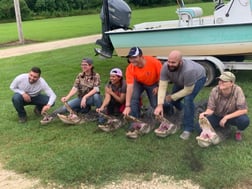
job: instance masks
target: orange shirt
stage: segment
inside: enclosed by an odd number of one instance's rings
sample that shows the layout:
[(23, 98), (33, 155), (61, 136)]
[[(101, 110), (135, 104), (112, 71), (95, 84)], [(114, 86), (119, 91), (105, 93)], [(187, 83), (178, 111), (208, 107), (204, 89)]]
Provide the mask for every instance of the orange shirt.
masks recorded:
[(145, 85), (149, 86), (154, 84), (158, 82), (160, 78), (160, 73), (162, 65), (160, 61), (157, 59), (151, 56), (143, 56), (146, 62), (143, 68), (138, 68), (140, 67), (134, 66), (131, 62), (128, 66), (126, 70), (126, 80), (127, 84), (133, 84), (135, 80)]

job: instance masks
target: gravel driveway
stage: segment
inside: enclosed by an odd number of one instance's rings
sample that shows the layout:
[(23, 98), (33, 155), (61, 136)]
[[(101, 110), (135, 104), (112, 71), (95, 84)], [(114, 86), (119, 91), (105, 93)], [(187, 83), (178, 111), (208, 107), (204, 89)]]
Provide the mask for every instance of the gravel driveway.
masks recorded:
[(95, 35), (88, 36), (75, 38), (62, 40), (49, 42), (44, 42), (40, 43), (23, 45), (15, 47), (12, 47), (4, 49), (0, 49), (0, 59), (2, 58), (6, 58), (14, 56), (18, 56), (31, 53), (38, 52), (48, 51), (56, 49), (64, 48), (72, 46), (76, 46), (85, 44), (94, 43), (95, 43), (96, 40), (101, 38), (101, 35), (99, 34)]
[[(172, 177), (166, 176), (157, 176), (154, 172), (153, 177), (153, 179), (149, 181), (143, 181), (143, 178), (140, 176), (136, 179), (125, 179), (119, 182), (113, 182), (101, 187), (101, 189), (200, 189), (200, 187), (196, 185), (194, 185), (189, 181), (188, 180), (176, 182)], [(48, 183), (47, 186), (42, 186), (39, 181), (40, 180), (34, 179), (30, 179), (26, 177), (23, 175), (15, 173), (16, 172), (6, 170), (2, 168), (1, 163), (0, 166), (0, 188), (3, 189), (62, 189), (65, 187), (57, 185), (53, 183)], [(80, 189), (95, 189), (95, 186), (89, 186), (82, 184), (77, 188)], [(132, 176), (128, 177), (132, 178)]]

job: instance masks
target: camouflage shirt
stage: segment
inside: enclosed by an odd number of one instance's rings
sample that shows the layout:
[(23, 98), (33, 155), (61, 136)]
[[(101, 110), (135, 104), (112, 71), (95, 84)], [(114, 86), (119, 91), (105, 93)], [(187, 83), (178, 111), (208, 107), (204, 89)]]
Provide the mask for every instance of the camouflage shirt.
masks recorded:
[(214, 111), (214, 114), (218, 116), (223, 117), (228, 114), (235, 112), (237, 110), (248, 109), (246, 101), (244, 94), (242, 90), (238, 85), (234, 85), (232, 89), (232, 91), (230, 95), (226, 97), (227, 96), (223, 96), (221, 92), (217, 86), (213, 88), (210, 94), (208, 102), (208, 108)]
[(88, 93), (95, 87), (100, 87), (100, 76), (99, 74), (94, 72), (92, 75), (85, 75), (85, 73), (79, 73), (76, 78), (73, 87), (74, 87), (78, 89), (78, 96), (81, 97), (82, 97)]

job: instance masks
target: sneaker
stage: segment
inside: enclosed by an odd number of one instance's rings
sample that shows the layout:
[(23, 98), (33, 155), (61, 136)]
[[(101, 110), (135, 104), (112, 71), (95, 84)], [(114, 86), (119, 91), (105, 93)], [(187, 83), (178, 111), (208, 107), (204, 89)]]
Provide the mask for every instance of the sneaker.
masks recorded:
[(236, 141), (242, 141), (242, 133), (240, 131), (236, 131), (235, 136)]
[(183, 132), (180, 136), (180, 138), (184, 140), (188, 140), (190, 138), (191, 132), (187, 131), (183, 131)]
[(44, 116), (44, 118), (40, 121), (41, 125), (45, 125), (49, 123), (53, 120), (53, 117), (51, 116)]
[(27, 121), (27, 117), (19, 117), (19, 123), (25, 123)]

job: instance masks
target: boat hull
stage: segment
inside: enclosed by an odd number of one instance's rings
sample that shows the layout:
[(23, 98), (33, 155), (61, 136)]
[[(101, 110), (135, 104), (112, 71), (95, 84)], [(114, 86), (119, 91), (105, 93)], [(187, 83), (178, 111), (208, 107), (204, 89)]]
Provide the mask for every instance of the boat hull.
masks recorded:
[(180, 50), (185, 56), (197, 56), (201, 55), (214, 56), (222, 55), (231, 56), (252, 56), (252, 23), (244, 23), (242, 24), (211, 25), (171, 28), (149, 29), (121, 31), (113, 31), (107, 32), (118, 56), (127, 56), (129, 49), (133, 46), (138, 46), (142, 48), (144, 54), (154, 56), (167, 56), (173, 50)]

